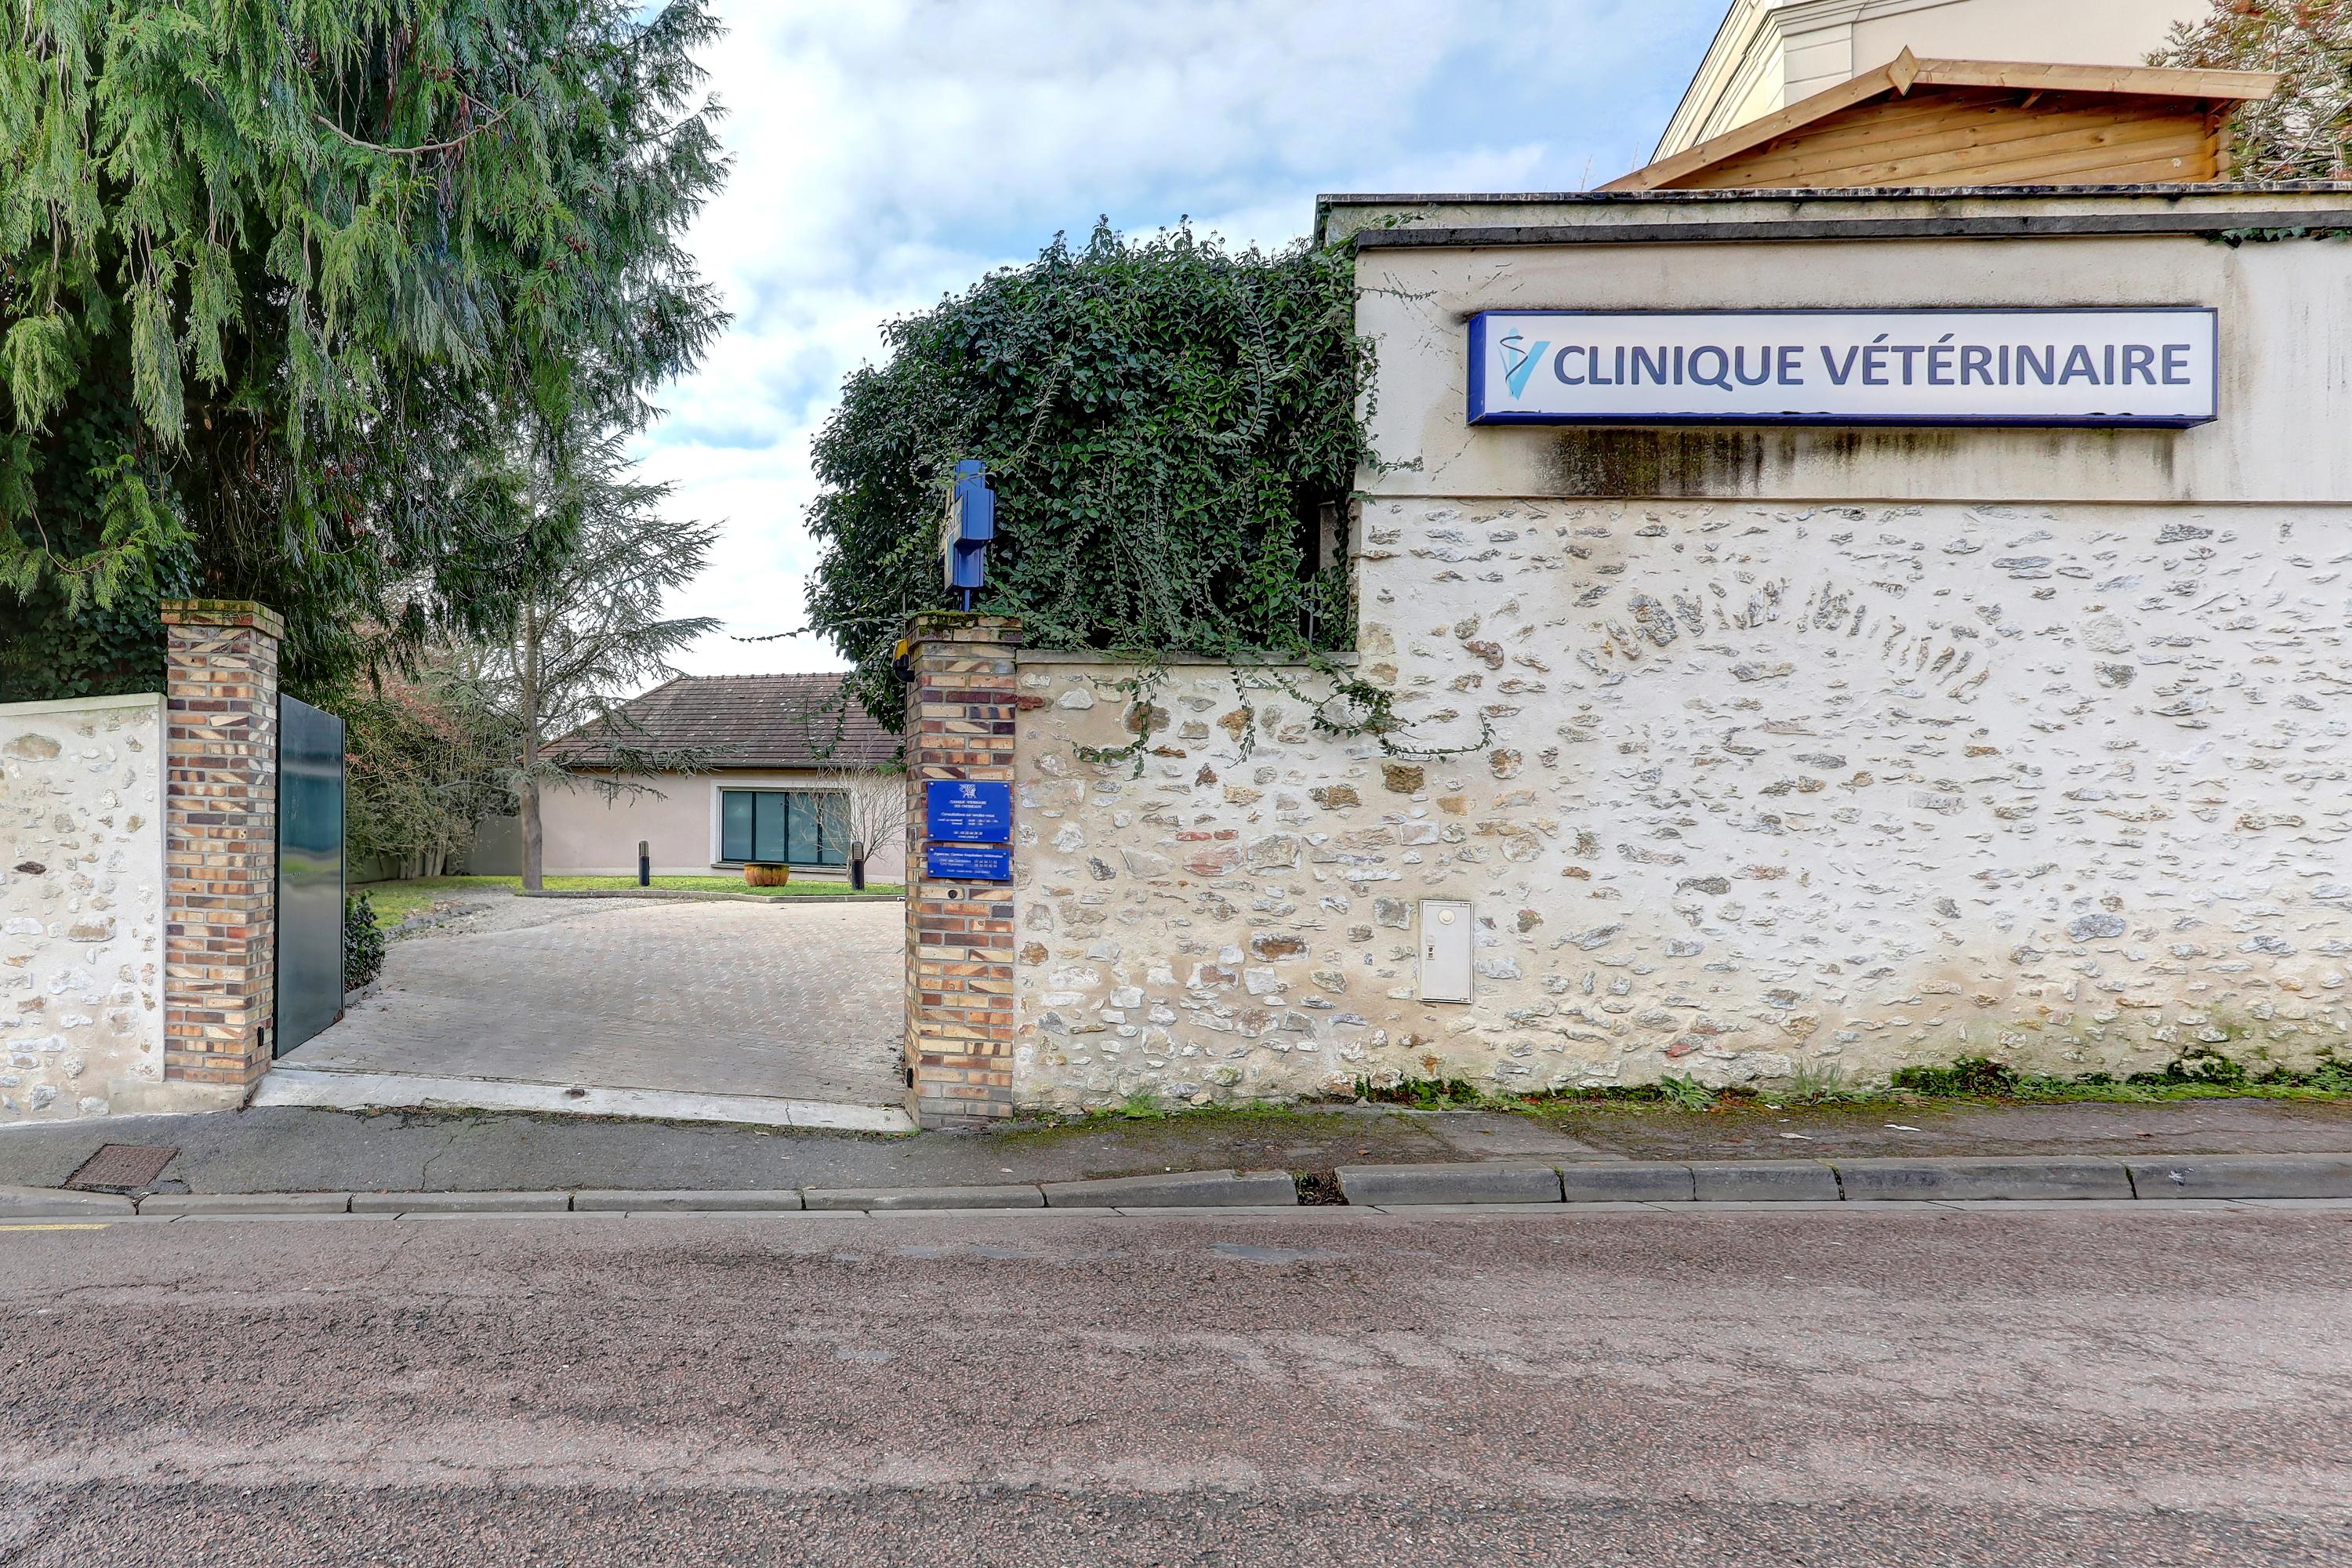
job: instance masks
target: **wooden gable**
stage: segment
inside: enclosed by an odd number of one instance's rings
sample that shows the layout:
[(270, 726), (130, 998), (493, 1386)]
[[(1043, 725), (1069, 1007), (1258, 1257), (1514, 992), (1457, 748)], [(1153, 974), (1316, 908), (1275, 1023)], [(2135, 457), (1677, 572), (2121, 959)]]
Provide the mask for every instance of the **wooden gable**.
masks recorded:
[(2267, 73), (2048, 66), (2000, 62), (1916, 59), (1906, 53), (1889, 65), (1604, 185), (1602, 190), (1837, 188), (2203, 182), (2228, 177), (2227, 114), (2239, 101), (2269, 97), (2279, 79)]

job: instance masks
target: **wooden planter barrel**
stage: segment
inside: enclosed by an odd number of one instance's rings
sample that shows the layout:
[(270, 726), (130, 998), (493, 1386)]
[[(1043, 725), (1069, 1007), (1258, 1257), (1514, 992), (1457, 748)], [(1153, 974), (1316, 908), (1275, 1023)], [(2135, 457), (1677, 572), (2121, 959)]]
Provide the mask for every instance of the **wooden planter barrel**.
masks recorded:
[(788, 885), (790, 874), (788, 865), (753, 862), (744, 866), (744, 879), (747, 885), (752, 887), (775, 887)]

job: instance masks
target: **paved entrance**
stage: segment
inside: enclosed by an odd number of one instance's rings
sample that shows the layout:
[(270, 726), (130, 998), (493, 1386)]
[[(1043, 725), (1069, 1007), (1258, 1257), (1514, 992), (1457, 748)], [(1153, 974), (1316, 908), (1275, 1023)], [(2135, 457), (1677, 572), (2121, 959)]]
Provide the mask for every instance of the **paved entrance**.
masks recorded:
[[(904, 913), (899, 902), (823, 903), (508, 900), (482, 912), (505, 918), (495, 928), (417, 936), (393, 942), (377, 988), (337, 1024), (282, 1059), (259, 1097), (260, 1103), (350, 1103), (351, 1082), (312, 1083), (320, 1074), (386, 1076), (442, 1082), (433, 1092), (396, 1083), (370, 1089), (372, 1102), (511, 1105), (531, 1098), (510, 1086), (537, 1086), (545, 1107), (829, 1125), (902, 1126)], [(664, 1109), (646, 1096), (688, 1097), (711, 1105)], [(894, 1108), (859, 1120), (852, 1108)]]

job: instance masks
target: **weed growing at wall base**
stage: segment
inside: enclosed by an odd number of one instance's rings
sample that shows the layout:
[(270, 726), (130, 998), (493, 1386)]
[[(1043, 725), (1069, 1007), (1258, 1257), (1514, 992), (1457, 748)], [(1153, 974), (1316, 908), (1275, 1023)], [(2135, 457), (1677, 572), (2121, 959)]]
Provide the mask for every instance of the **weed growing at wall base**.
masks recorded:
[[(1939, 1099), (2018, 1102), (2074, 1101), (2138, 1103), (2225, 1098), (2323, 1100), (2352, 1095), (2352, 1060), (2329, 1054), (2307, 1070), (2295, 1070), (2268, 1061), (2242, 1062), (2207, 1047), (2176, 1058), (2160, 1070), (2117, 1077), (2100, 1072), (2072, 1078), (2024, 1073), (1986, 1058), (1962, 1058), (1946, 1065), (1900, 1068), (1885, 1085), (1849, 1087), (1835, 1067), (1802, 1070), (1784, 1087), (1710, 1086), (1686, 1075), (1666, 1074), (1654, 1083), (1559, 1089), (1528, 1096), (1494, 1095), (1465, 1079), (1408, 1079), (1388, 1085), (1360, 1078), (1353, 1086), (1353, 1103), (1428, 1110), (1471, 1110), (1539, 1111), (1549, 1106), (1607, 1102), (1647, 1103), (1698, 1113), (1752, 1100), (1780, 1106), (1911, 1104)], [(1306, 1113), (1339, 1100), (1257, 1101), (1193, 1107), (1155, 1099), (1147, 1089), (1129, 1093), (1118, 1104), (1056, 1121), (1198, 1116)]]

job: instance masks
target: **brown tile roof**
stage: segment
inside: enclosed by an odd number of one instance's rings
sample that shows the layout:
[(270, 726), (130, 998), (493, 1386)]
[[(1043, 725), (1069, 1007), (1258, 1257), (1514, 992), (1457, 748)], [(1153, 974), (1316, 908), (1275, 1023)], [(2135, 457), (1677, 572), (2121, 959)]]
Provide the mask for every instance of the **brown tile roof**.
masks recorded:
[[(897, 756), (901, 738), (877, 723), (856, 700), (845, 696), (842, 673), (677, 678), (620, 706), (620, 743), (635, 747), (722, 746), (730, 749), (711, 764), (717, 769), (866, 766), (887, 763)], [(591, 752), (602, 726), (586, 726), (548, 748), (552, 756)]]

